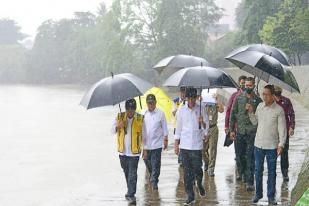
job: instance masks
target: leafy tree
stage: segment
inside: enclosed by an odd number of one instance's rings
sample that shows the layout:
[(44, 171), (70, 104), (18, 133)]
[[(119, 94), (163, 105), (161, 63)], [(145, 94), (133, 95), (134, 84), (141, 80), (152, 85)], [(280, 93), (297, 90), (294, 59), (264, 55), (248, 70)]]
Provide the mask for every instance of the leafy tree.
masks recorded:
[(25, 48), (20, 45), (16, 44), (12, 44), (8, 45), (0, 45), (0, 81), (3, 83), (17, 83), (21, 82), (25, 80), (25, 67), (27, 51)]
[(238, 13), (237, 18), (237, 24), (241, 24), (242, 34), (242, 43), (260, 43), (261, 41), (260, 37), (259, 37), (258, 33), (262, 28), (264, 24), (267, 17), (270, 16), (274, 15), (278, 10), (282, 2), (282, 0), (257, 0), (259, 1), (253, 0), (243, 0), (239, 5), (237, 9)]
[(4, 18), (5, 19), (0, 19), (0, 44), (14, 44), (18, 43), (18, 41), (23, 39), (27, 36), (25, 34), (21, 33), (20, 28), (15, 21), (10, 19)]
[(288, 55), (293, 62), (296, 63), (296, 58), (298, 59), (298, 63), (301, 64), (301, 57), (305, 52), (309, 50), (308, 35), (309, 30), (308, 26), (309, 20), (309, 10), (304, 1), (300, 0), (285, 0), (280, 9), (273, 17), (268, 17), (262, 29), (259, 33), (259, 35), (264, 42), (283, 49)]

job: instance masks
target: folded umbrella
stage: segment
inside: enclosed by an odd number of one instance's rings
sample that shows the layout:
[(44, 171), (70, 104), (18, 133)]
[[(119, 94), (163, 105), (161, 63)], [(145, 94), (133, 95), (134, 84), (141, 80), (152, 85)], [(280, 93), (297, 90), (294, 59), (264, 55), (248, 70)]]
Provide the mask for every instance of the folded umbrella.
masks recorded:
[(229, 147), (232, 143), (233, 145), (233, 141), (234, 140), (230, 139), (230, 133), (229, 131), (227, 135), (226, 133), (224, 144), (224, 146)]

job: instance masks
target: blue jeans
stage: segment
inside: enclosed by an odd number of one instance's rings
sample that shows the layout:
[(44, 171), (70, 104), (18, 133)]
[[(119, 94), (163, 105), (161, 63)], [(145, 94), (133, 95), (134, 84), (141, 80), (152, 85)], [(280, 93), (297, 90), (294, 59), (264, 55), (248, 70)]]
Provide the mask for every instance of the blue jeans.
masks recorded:
[(137, 171), (139, 159), (139, 156), (134, 156), (136, 157), (129, 156), (119, 155), (120, 163), (125, 175), (127, 186), (127, 193), (126, 195), (133, 198), (136, 192), (137, 178)]
[(236, 137), (236, 141), (234, 142), (236, 151), (236, 156), (237, 168), (240, 175), (245, 175), (245, 179), (248, 184), (253, 185), (254, 181), (254, 147), (255, 133), (245, 134), (240, 134), (238, 133)]
[(189, 199), (194, 199), (194, 192), (193, 188), (194, 182), (196, 179), (198, 185), (202, 185), (203, 174), (202, 165), (202, 150), (188, 150), (182, 149), (179, 151), (181, 151), (183, 159), (184, 174), (184, 178), (185, 190), (187, 194)]
[(161, 164), (161, 158), (162, 148), (158, 148), (160, 149), (148, 150), (147, 151), (147, 159), (145, 160), (144, 161), (147, 169), (150, 175), (150, 181), (152, 185), (153, 186), (157, 186), (157, 185), (159, 181), (160, 172)]
[(264, 161), (266, 155), (268, 172), (267, 189), (267, 194), (268, 198), (273, 198), (275, 197), (276, 189), (276, 171), (277, 153), (277, 149), (263, 149), (255, 147), (254, 151), (255, 155), (255, 169), (256, 189), (256, 195), (260, 197), (264, 196), (263, 195), (263, 179)]

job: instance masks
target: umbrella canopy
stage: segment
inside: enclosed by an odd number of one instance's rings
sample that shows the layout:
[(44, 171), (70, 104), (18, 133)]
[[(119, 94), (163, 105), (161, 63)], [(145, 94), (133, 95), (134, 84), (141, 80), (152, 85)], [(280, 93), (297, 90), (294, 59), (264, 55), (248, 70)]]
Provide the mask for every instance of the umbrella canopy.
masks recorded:
[(154, 69), (158, 71), (160, 73), (165, 69), (169, 69), (167, 68), (174, 69), (181, 69), (187, 67), (201, 66), (201, 65), (205, 66), (209, 66), (209, 63), (204, 58), (188, 55), (175, 55), (177, 56), (173, 56), (167, 57), (158, 62), (153, 68)]
[(296, 92), (300, 93), (299, 87), (297, 82), (292, 72), (288, 68), (284, 66), (276, 59), (271, 56), (265, 54), (260, 52), (254, 51), (244, 51), (231, 56), (225, 58), (241, 69), (263, 80), (268, 83), (277, 85), (291, 92)]
[(281, 50), (277, 48), (264, 44), (250, 44), (252, 45), (247, 45), (239, 48), (235, 50), (226, 57), (228, 58), (242, 52), (247, 51), (257, 51), (267, 55), (271, 56), (277, 60), (282, 64), (287, 66), (291, 66), (290, 65), (288, 58), (285, 53)]
[[(164, 112), (165, 116), (167, 121), (170, 122), (172, 117), (173, 103), (169, 96), (161, 89), (157, 87), (154, 87), (149, 90), (142, 96), (141, 95), (141, 99), (142, 109), (140, 104), (139, 106), (138, 104), (136, 112), (143, 113), (147, 110), (146, 98), (148, 94), (154, 94), (156, 98), (157, 103), (156, 106), (158, 108), (162, 111)], [(136, 98), (136, 101), (138, 101), (138, 98)]]
[(105, 78), (94, 84), (91, 88), (82, 99), (80, 104), (86, 108), (89, 109), (102, 106), (113, 105), (117, 104), (134, 97), (142, 95), (149, 89), (153, 86), (151, 84), (136, 76), (130, 73), (122, 73), (124, 74), (113, 75), (110, 77)]
[(237, 85), (233, 79), (227, 74), (221, 70), (212, 67), (198, 66), (196, 67), (190, 67), (182, 69), (178, 71), (173, 74), (167, 79), (163, 85), (163, 86), (174, 87), (179, 87), (183, 86), (188, 87), (193, 87), (202, 89), (203, 88), (218, 88), (233, 87), (237, 87)]

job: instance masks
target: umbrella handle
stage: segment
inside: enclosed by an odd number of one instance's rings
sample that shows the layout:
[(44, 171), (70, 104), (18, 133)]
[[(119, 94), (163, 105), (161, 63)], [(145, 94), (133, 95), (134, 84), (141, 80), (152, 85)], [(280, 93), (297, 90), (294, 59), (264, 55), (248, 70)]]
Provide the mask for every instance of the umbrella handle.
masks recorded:
[[(258, 96), (260, 96), (259, 91), (258, 87), (259, 89), (260, 77), (258, 77), (256, 88), (256, 92)], [(262, 72), (262, 74), (263, 74), (263, 73)]]
[(141, 96), (139, 96), (139, 100), (141, 111), (142, 109)]
[[(200, 103), (199, 108), (200, 106), (199, 111), (200, 109), (200, 115), (201, 117), (202, 109), (202, 105), (201, 104), (202, 100), (201, 99), (202, 89), (201, 87), (200, 94), (200, 100), (199, 98)], [(201, 123), (200, 121), (199, 123), (199, 129), (201, 129), (202, 128)]]

